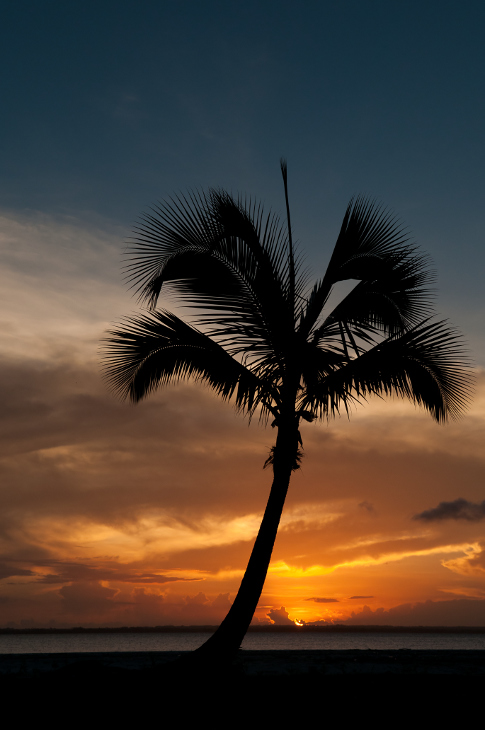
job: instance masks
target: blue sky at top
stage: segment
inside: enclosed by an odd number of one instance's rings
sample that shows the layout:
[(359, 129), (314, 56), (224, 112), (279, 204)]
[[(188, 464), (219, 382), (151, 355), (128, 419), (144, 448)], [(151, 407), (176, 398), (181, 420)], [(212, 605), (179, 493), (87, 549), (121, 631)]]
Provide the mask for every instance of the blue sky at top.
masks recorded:
[(38, 211), (114, 222), (128, 229), (140, 211), (173, 191), (212, 185), (254, 194), (282, 213), (283, 204), (278, 162), (281, 155), (288, 157), (294, 229), (313, 266), (323, 267), (350, 195), (362, 192), (381, 200), (403, 219), (438, 268), (441, 309), (469, 333), (484, 361), (481, 342), (485, 171), (484, 136), (484, 8), (480, 2), (384, 2), (380, 0), (329, 2), (183, 2), (75, 2), (20, 0), (3, 8), (0, 51), (2, 55), (0, 207), (11, 212)]

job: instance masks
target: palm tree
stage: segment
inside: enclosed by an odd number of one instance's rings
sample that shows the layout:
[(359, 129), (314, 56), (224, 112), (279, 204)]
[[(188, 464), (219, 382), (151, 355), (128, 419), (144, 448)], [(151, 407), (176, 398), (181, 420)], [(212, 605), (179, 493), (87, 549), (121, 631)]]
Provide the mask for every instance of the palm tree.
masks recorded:
[[(396, 219), (377, 205), (361, 197), (350, 201), (325, 275), (310, 290), (293, 247), (288, 199), (286, 162), (281, 161), (288, 221), (285, 229), (273, 214), (266, 215), (259, 203), (234, 198), (222, 189), (176, 197), (145, 215), (132, 240), (127, 267), (129, 279), (148, 308), (145, 314), (125, 320), (122, 326), (110, 332), (105, 347), (105, 375), (119, 396), (138, 402), (159, 387), (191, 379), (203, 383), (250, 418), (257, 412), (260, 419), (276, 428), (276, 441), (264, 466), (272, 465), (273, 481), (265, 513), (237, 597), (220, 627), (197, 652), (210, 657), (228, 656), (238, 649), (251, 621), (262, 592), (292, 472), (299, 467), (302, 451), (299, 421), (327, 420), (371, 395), (404, 397), (428, 410), (437, 423), (459, 415), (468, 401), (470, 374), (459, 334), (442, 321), (432, 321), (430, 281), (427, 258), (419, 254)], [(164, 309), (155, 310), (162, 288), (178, 295), (195, 313), (191, 325)], [(330, 312), (325, 309), (334, 285), (342, 280), (355, 280), (355, 286)]]

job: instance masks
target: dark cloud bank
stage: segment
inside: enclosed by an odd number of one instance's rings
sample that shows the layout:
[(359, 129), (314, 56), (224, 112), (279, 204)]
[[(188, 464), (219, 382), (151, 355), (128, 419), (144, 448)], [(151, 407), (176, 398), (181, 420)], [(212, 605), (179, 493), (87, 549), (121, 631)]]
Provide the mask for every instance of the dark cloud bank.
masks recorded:
[(383, 608), (378, 608), (373, 611), (369, 606), (364, 606), (360, 612), (352, 612), (351, 617), (342, 623), (353, 625), (383, 625), (406, 626), (485, 626), (485, 600), (475, 599), (454, 599), (456, 600), (434, 601), (429, 600), (425, 602), (402, 604), (387, 610)]
[(462, 498), (459, 498), (451, 502), (442, 502), (436, 507), (422, 512), (414, 516), (413, 520), (421, 520), (429, 522), (446, 520), (451, 519), (455, 520), (478, 521), (485, 519), (485, 500), (480, 503), (474, 503)]

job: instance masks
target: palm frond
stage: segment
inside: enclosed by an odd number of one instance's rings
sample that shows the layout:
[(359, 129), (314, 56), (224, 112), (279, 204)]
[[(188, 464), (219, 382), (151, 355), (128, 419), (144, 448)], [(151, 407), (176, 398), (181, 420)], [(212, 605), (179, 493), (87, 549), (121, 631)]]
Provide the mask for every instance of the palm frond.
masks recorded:
[[(186, 263), (188, 254), (199, 254), (199, 263), (204, 255), (208, 259), (204, 272), (215, 262), (225, 264), (228, 276), (236, 276), (250, 285), (257, 287), (257, 279), (270, 278), (273, 283), (265, 283), (273, 289), (272, 294), (279, 299), (285, 287), (284, 270), (286, 264), (283, 245), (285, 234), (275, 215), (264, 215), (263, 207), (250, 200), (244, 205), (239, 201), (235, 201), (228, 193), (211, 189), (207, 196), (203, 192), (171, 198), (169, 202), (155, 208), (143, 217), (128, 249), (127, 278), (139, 295), (141, 302), (145, 302), (152, 308), (156, 304), (162, 285), (168, 281), (175, 282), (194, 279), (194, 274), (186, 274), (183, 267), (177, 265), (177, 256), (183, 256)], [(186, 288), (183, 294), (189, 294)]]
[[(413, 326), (430, 314), (431, 291), (429, 286), (433, 279), (426, 257), (419, 254), (400, 224), (392, 214), (374, 203), (363, 198), (350, 201), (326, 274), (313, 290), (300, 328), (303, 333), (308, 334), (318, 328), (318, 321), (334, 284), (339, 281), (352, 279), (361, 282), (341, 305), (341, 311), (349, 304), (359, 314), (361, 327), (365, 322), (382, 329), (386, 334), (394, 334), (404, 327)], [(358, 306), (354, 306), (357, 296), (360, 300)], [(334, 317), (340, 317), (342, 312), (335, 312)]]
[(445, 322), (431, 323), (427, 321), (397, 336), (392, 336), (323, 378), (308, 383), (306, 390), (301, 397), (301, 407), (309, 409), (323, 417), (335, 415), (343, 408), (348, 411), (350, 405), (373, 394), (381, 396), (395, 395), (405, 398), (429, 411), (436, 421), (441, 422), (460, 415), (468, 403), (472, 387), (472, 378), (470, 366), (465, 355), (461, 336)]
[(127, 262), (125, 266), (126, 278), (138, 295), (140, 303), (146, 303), (151, 309), (156, 305), (164, 280), (164, 268), (170, 260), (178, 254), (191, 252), (201, 254), (210, 252), (212, 243), (218, 235), (211, 215), (210, 200), (203, 192), (191, 193), (186, 196), (182, 195), (170, 198), (170, 202), (155, 206), (150, 212), (143, 215), (127, 250)]
[[(254, 201), (235, 200), (225, 191), (210, 190), (208, 196), (202, 193), (174, 198), (145, 217), (130, 248), (126, 274), (142, 300), (154, 308), (163, 285), (168, 286), (193, 309), (201, 314), (195, 325), (202, 326), (233, 355), (244, 353), (247, 358), (253, 353), (255, 359), (278, 357), (281, 373), (286, 367), (285, 351), (288, 327), (291, 317), (288, 262), (286, 254), (286, 233), (276, 216), (264, 213), (262, 206)], [(297, 281), (297, 292), (303, 289), (302, 282)]]
[(236, 408), (251, 417), (258, 406), (262, 407), (264, 418), (271, 412), (274, 416), (273, 396), (277, 395), (271, 390), (271, 385), (233, 358), (218, 344), (171, 313), (161, 310), (154, 313), (126, 319), (123, 327), (108, 332), (109, 337), (105, 339), (103, 364), (104, 374), (112, 389), (122, 398), (138, 402), (159, 387), (192, 379), (206, 384), (224, 400), (233, 400)]

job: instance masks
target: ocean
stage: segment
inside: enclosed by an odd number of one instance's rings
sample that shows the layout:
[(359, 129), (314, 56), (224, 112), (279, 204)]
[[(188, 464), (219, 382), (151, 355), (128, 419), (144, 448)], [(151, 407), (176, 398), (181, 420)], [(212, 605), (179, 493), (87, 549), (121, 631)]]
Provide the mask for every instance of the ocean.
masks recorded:
[[(296, 632), (292, 633), (248, 633), (244, 639), (241, 649), (256, 650), (459, 650), (485, 650), (485, 633), (448, 633), (426, 632), (422, 630), (416, 633), (406, 632), (375, 632), (369, 631), (345, 633)], [(16, 634), (0, 634), (0, 654), (37, 654), (92, 652), (142, 652), (191, 651), (203, 644), (210, 636), (209, 632), (140, 633), (136, 632), (116, 633)]]

